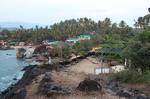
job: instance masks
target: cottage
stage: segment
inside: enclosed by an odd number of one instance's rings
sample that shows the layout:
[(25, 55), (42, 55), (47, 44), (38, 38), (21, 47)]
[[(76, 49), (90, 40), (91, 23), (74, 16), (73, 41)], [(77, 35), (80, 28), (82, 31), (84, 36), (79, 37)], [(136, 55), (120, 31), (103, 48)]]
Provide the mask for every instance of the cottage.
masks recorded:
[(91, 35), (87, 34), (83, 34), (81, 35), (80, 35), (77, 37), (79, 41), (80, 40), (90, 40), (91, 39)]
[(70, 38), (65, 41), (68, 43), (74, 44), (78, 42), (80, 40), (77, 38)]
[(74, 44), (80, 41), (86, 40), (90, 40), (91, 39), (91, 35), (87, 34), (83, 34), (81, 35), (80, 35), (75, 38), (70, 38), (66, 40), (67, 43)]
[(6, 42), (2, 40), (0, 40), (0, 46), (2, 46), (6, 45)]
[(51, 40), (44, 40), (42, 43), (46, 45), (50, 45), (55, 44), (59, 41)]

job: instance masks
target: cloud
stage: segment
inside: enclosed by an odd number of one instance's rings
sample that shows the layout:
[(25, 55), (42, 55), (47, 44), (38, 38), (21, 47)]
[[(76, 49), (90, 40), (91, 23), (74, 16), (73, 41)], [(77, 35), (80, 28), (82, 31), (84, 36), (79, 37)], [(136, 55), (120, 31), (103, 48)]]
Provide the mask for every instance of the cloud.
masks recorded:
[(150, 7), (150, 1), (148, 0), (0, 0), (1, 4), (0, 9), (1, 14), (0, 19), (0, 21), (19, 21), (30, 22), (48, 24), (53, 23), (58, 21), (72, 18), (87, 17), (91, 18), (95, 20), (104, 19), (102, 18), (108, 17), (112, 18), (113, 21), (117, 21), (118, 22), (123, 19), (129, 23), (132, 24), (134, 19), (135, 19), (139, 16), (142, 16), (148, 13), (147, 8)]

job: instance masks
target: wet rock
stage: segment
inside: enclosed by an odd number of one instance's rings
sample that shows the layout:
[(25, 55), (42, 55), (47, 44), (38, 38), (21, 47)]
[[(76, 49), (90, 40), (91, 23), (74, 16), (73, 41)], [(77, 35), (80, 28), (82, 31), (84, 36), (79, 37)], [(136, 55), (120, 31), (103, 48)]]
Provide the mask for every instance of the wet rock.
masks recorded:
[(83, 91), (101, 91), (102, 89), (102, 87), (97, 81), (93, 80), (83, 80), (85, 81), (80, 82), (79, 86), (77, 88), (78, 90)]
[(14, 98), (11, 99), (24, 99), (27, 93), (26, 89), (23, 89), (21, 90), (17, 93), (15, 93)]
[(18, 82), (20, 85), (21, 87), (21, 85), (24, 86), (30, 84), (34, 78), (35, 78), (42, 73), (42, 68), (40, 71), (40, 68), (35, 67), (31, 69), (27, 69), (25, 74), (23, 75), (22, 79)]
[(5, 99), (25, 99), (27, 93), (26, 89), (22, 88), (24, 89), (19, 90), (21, 91), (13, 92), (9, 93), (7, 96), (3, 96), (0, 98)]
[[(18, 92), (18, 90), (20, 90), (26, 86), (32, 83), (32, 81), (36, 79), (37, 76), (45, 73), (46, 72), (50, 71), (55, 67), (51, 66), (45, 66), (45, 68), (41, 68), (36, 65), (32, 65), (34, 66), (29, 66), (24, 68), (23, 71), (25, 71), (24, 75), (23, 75), (22, 79), (19, 80), (16, 84), (12, 85), (4, 91), (1, 93), (0, 97), (0, 99), (5, 99), (5, 98), (1, 98), (2, 97), (9, 97), (13, 95), (14, 94), (16, 94), (13, 92)], [(21, 98), (15, 98), (18, 99), (23, 99)], [(6, 98), (8, 99), (13, 99), (11, 98)], [(19, 95), (15, 96), (17, 95), (14, 96), (16, 97)]]
[(17, 78), (13, 78), (13, 80), (17, 80)]

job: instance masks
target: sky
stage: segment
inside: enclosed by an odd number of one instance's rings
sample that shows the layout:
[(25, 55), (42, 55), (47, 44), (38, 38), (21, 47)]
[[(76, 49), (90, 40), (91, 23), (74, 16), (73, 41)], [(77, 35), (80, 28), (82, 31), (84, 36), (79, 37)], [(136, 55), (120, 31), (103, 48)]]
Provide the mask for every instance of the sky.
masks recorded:
[(147, 9), (150, 7), (150, 0), (0, 0), (0, 22), (19, 22), (36, 23), (46, 25), (50, 25), (54, 23), (59, 22), (62, 20), (76, 18), (88, 17), (96, 21), (101, 20), (102, 20), (107, 17), (111, 19), (113, 21), (111, 22), (115, 22), (119, 23), (122, 20), (126, 21), (127, 24), (132, 25), (134, 24), (134, 20), (136, 20), (139, 16), (143, 16), (149, 13)]

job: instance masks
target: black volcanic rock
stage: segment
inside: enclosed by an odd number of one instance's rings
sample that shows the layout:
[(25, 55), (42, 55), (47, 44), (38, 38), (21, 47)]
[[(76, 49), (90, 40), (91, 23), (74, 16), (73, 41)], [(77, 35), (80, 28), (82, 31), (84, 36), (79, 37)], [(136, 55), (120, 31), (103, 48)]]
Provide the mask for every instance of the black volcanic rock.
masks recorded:
[(101, 91), (102, 89), (102, 87), (97, 81), (93, 80), (85, 80), (81, 82), (80, 82), (79, 86), (76, 88), (79, 89), (81, 91)]
[(54, 95), (58, 94), (59, 96), (60, 94), (63, 95), (70, 94), (70, 89), (54, 83), (44, 83), (41, 87), (40, 89), (42, 94), (48, 96), (48, 97)]
[(25, 90), (24, 88), (16, 92), (12, 92), (4, 96), (1, 96), (0, 99), (25, 99), (25, 97), (27, 93), (26, 88)]
[(132, 96), (132, 93), (127, 90), (122, 90), (118, 91), (116, 95), (121, 96), (119, 97), (124, 97), (128, 98)]

